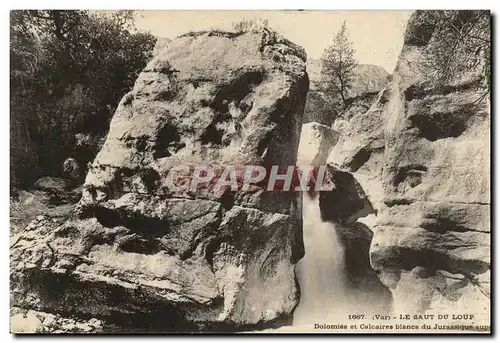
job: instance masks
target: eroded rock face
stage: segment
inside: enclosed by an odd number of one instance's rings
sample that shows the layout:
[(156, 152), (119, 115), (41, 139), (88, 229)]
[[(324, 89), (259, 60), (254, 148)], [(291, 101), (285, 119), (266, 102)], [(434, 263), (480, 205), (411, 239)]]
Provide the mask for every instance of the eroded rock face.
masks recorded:
[(384, 195), (382, 183), (382, 171), (385, 161), (384, 151), (385, 147), (385, 129), (386, 125), (385, 116), (391, 89), (387, 85), (377, 96), (367, 112), (359, 112), (348, 119), (338, 117), (332, 127), (339, 133), (339, 141), (332, 150), (327, 160), (327, 162), (332, 169), (351, 174), (355, 179), (356, 183), (360, 185), (361, 192), (357, 191), (361, 198), (365, 197), (371, 207), (377, 210), (380, 208)]
[(297, 161), (298, 165), (320, 166), (325, 164), (328, 157), (332, 149), (338, 141), (339, 137), (338, 133), (329, 127), (315, 122), (303, 124), (301, 134)]
[(426, 50), (431, 43), (433, 28), (418, 11), (409, 22), (404, 46), (391, 83), (379, 95), (369, 111), (356, 114), (348, 120), (336, 122), (334, 127), (341, 135), (339, 142), (329, 155), (329, 163), (351, 174), (358, 181), (377, 213), (357, 221), (366, 223), (374, 233), (370, 250), (371, 265), (380, 272), (381, 281), (391, 289), (393, 300), (393, 310), (409, 312), (459, 312), (467, 307), (477, 312), (484, 311), (484, 316), (478, 315), (475, 322), (487, 322), (489, 317), (490, 221), (490, 152), (489, 148), (490, 116), (489, 99), (478, 101), (484, 92), (479, 83), (478, 71), (473, 70), (447, 85), (439, 86), (424, 78), (423, 69), (419, 68), (426, 55)]
[[(487, 320), (489, 304), (490, 233), (490, 152), (489, 148), (490, 116), (489, 101), (477, 102), (482, 93), (475, 71), (445, 86), (434, 85), (425, 80), (420, 71), (411, 66), (425, 56), (427, 45), (406, 38), (407, 43), (404, 47), (395, 72), (395, 79), (392, 85), (394, 94), (388, 107), (385, 152), (386, 165), (383, 170), (384, 206), (379, 217), (372, 245), (371, 255), (373, 266), (400, 281), (392, 285), (396, 306), (422, 312), (431, 309), (445, 311), (456, 310), (467, 304), (475, 304), (472, 308), (479, 312), (484, 308), (485, 317), (477, 320)], [(414, 287), (425, 287), (422, 298), (416, 303), (407, 303), (400, 294)], [(432, 31), (432, 26), (419, 25), (416, 29), (410, 24), (407, 35), (417, 29), (421, 37), (425, 28)], [(411, 22), (421, 23), (418, 19)]]
[(369, 93), (359, 95), (347, 109), (343, 115), (337, 118), (332, 126), (339, 134), (339, 141), (333, 148), (327, 160), (328, 167), (333, 183), (337, 186), (330, 192), (325, 192), (321, 195), (320, 204), (324, 218), (337, 223), (336, 230), (345, 252), (345, 269), (351, 288), (359, 290), (359, 297), (365, 297), (367, 309), (377, 309), (381, 314), (390, 311), (392, 299), (388, 287), (380, 282), (377, 272), (370, 263), (370, 248), (373, 237), (373, 227), (384, 196), (382, 182), (382, 169), (384, 165), (384, 148), (385, 144), (384, 131), (385, 127), (384, 112), (390, 94), (387, 86), (377, 94)]
[(266, 29), (244, 34), (201, 32), (179, 37), (159, 52), (139, 76), (132, 91), (123, 98), (112, 120), (106, 141), (89, 170), (75, 218), (58, 227), (39, 225), (28, 231), (11, 251), (13, 305), (43, 311), (97, 318), (129, 328), (140, 327), (163, 330), (245, 328), (274, 325), (287, 320), (299, 301), (294, 266), (302, 254), (300, 202), (292, 193), (268, 192), (256, 187), (246, 192), (212, 192), (211, 188), (173, 192), (166, 186), (166, 176), (171, 168), (181, 165), (195, 166), (248, 165), (255, 164), (289, 166), (295, 165), (308, 83), (304, 50), (275, 33)]

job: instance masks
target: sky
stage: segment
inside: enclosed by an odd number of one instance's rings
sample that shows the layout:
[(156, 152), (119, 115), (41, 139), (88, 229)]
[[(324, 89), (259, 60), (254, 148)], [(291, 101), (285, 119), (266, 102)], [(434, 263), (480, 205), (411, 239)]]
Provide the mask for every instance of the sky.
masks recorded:
[(315, 11), (311, 10), (303, 11), (186, 11), (160, 10), (146, 10), (140, 12), (136, 19), (136, 27), (140, 30), (148, 30), (153, 34), (160, 37), (174, 38), (179, 35), (191, 31), (196, 31), (214, 28), (226, 30), (232, 30), (232, 23), (244, 19), (262, 18), (267, 19), (270, 27), (276, 30), (295, 43), (305, 48), (309, 58), (320, 58), (323, 51), (332, 41), (334, 36), (345, 20), (347, 25), (349, 38), (354, 44), (356, 52), (355, 56), (360, 64), (372, 64), (384, 67), (388, 72), (392, 73), (402, 46), (405, 26), (411, 11)]

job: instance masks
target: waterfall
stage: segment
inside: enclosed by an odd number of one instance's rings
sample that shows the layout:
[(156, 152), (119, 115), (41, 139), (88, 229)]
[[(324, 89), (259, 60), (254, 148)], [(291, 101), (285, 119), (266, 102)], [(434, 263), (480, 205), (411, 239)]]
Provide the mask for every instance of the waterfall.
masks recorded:
[(319, 194), (311, 195), (304, 193), (303, 198), (303, 236), (305, 251), (305, 255), (298, 263), (296, 267), (296, 273), (301, 289), (301, 300), (294, 314), (294, 326), (301, 325), (310, 325), (314, 323), (320, 323), (337, 318), (346, 319), (344, 309), (346, 305), (348, 293), (347, 284), (347, 278), (345, 274), (344, 249), (340, 242), (335, 229), (335, 224), (321, 221), (319, 201)]
[[(347, 229), (340, 224), (322, 220), (319, 203), (319, 194), (311, 195), (304, 193), (302, 209), (303, 223), (303, 236), (305, 255), (296, 265), (296, 274), (301, 290), (300, 302), (294, 313), (293, 325), (297, 330), (310, 332), (314, 324), (329, 323), (348, 324), (352, 323), (348, 316), (354, 314), (364, 314), (368, 319), (374, 314), (386, 314), (390, 313), (391, 296), (389, 290), (382, 285), (373, 271), (368, 271), (369, 260), (367, 247), (357, 246), (359, 250), (352, 250), (346, 254), (344, 243), (339, 237), (339, 232)], [(362, 278), (361, 283), (354, 283), (347, 268), (346, 258), (356, 259), (358, 270)], [(366, 260), (366, 267), (358, 262)]]

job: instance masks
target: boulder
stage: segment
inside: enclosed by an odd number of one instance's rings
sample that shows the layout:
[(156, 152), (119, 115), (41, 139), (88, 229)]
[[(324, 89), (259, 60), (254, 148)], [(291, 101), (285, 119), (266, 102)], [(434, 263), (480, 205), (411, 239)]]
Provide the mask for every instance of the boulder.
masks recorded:
[(39, 311), (67, 314), (83, 318), (93, 317), (120, 326), (121, 332), (142, 329), (149, 331), (235, 330), (274, 326), (290, 320), (299, 298), (294, 269), (303, 252), (301, 232), (300, 199), (287, 192), (268, 192), (258, 187), (218, 194), (209, 187), (195, 190), (173, 191), (166, 184), (168, 172), (175, 166), (272, 165), (295, 166), (308, 83), (304, 50), (273, 31), (264, 29), (249, 33), (199, 32), (180, 36), (160, 51), (139, 76), (132, 91), (123, 97), (113, 117), (105, 143), (89, 169), (75, 217), (54, 229), (41, 224), (27, 231), (11, 251), (12, 305)]
[(387, 85), (390, 80), (390, 75), (383, 67), (374, 65), (364, 64), (358, 64), (353, 71), (352, 85), (347, 94), (347, 99), (351, 98), (351, 99), (362, 96), (365, 94), (376, 94), (382, 90)]

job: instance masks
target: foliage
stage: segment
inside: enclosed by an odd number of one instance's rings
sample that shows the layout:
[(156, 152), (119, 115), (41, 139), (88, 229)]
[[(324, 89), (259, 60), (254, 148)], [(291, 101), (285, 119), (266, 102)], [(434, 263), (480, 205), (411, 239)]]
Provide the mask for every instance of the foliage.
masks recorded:
[[(17, 184), (31, 178), (41, 175), (58, 175), (61, 170), (61, 163), (71, 152), (75, 133), (105, 134), (112, 114), (120, 99), (132, 86), (137, 76), (151, 56), (156, 39), (150, 33), (134, 32), (134, 11), (116, 11), (111, 13), (65, 10), (15, 10), (10, 12), (11, 22), (10, 42), (11, 132), (11, 181)], [(31, 153), (22, 153), (31, 148)]]
[(479, 70), (482, 80), (482, 85), (488, 94), (491, 86), (491, 30), (490, 25), (491, 17), (489, 11), (481, 10), (447, 10), (445, 11), (428, 11), (426, 20), (431, 22), (434, 29), (423, 66), (427, 77), (441, 84), (446, 84), (452, 82), (462, 75)]
[(351, 88), (354, 74), (354, 70), (358, 63), (354, 57), (355, 49), (354, 51), (353, 43), (349, 41), (345, 20), (341, 28), (334, 38), (332, 45), (326, 48), (321, 58), (322, 64), (322, 73), (324, 92), (331, 95), (330, 102), (334, 109), (338, 112), (347, 106), (347, 91)]
[(243, 19), (239, 21), (232, 24), (233, 28), (234, 31), (238, 33), (243, 33), (262, 28), (267, 28), (269, 27), (268, 20), (266, 19), (259, 18), (256, 18), (252, 19), (248, 19), (250, 20)]

